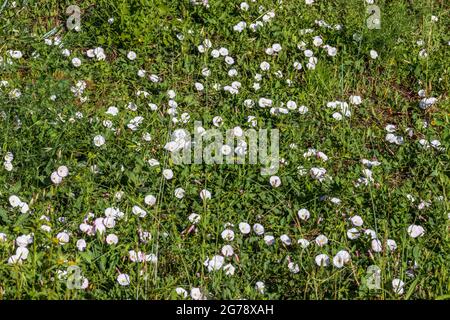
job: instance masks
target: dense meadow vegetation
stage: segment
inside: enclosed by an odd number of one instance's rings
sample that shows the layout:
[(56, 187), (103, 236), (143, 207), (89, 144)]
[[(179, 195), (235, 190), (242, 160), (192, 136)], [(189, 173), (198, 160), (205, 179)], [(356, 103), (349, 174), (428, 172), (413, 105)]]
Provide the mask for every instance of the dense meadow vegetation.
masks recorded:
[[(450, 299), (450, 182), (449, 173), (450, 123), (449, 84), (450, 58), (450, 9), (448, 1), (432, 0), (245, 0), (190, 0), (62, 0), (20, 1), (0, 0), (0, 266), (0, 299)], [(250, 164), (204, 163), (176, 164), (172, 154), (186, 145), (186, 136), (212, 129), (232, 132), (237, 139), (250, 129), (279, 130), (278, 169), (268, 176), (260, 173), (267, 163)], [(244, 142), (220, 150), (233, 156), (246, 155), (250, 145)]]

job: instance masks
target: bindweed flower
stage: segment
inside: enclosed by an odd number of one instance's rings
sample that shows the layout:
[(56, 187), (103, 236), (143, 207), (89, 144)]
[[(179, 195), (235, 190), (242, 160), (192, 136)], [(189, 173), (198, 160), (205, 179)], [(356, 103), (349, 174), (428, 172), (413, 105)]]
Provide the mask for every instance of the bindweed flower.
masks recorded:
[(341, 268), (350, 261), (350, 255), (347, 251), (343, 250), (341, 250), (334, 256), (333, 261), (333, 265), (338, 268)]
[(204, 296), (203, 295), (199, 288), (194, 287), (194, 288), (191, 289), (190, 295), (193, 300), (203, 300)]
[(157, 200), (155, 196), (153, 195), (146, 195), (144, 199), (144, 203), (149, 206), (153, 206), (155, 205)]
[(363, 225), (363, 219), (358, 215), (354, 215), (356, 216), (351, 217), (350, 220), (353, 225), (357, 227), (359, 227)]
[(258, 235), (263, 235), (265, 231), (264, 227), (260, 224), (259, 225), (258, 223), (253, 225), (253, 231)]
[(87, 245), (85, 240), (83, 239), (79, 239), (78, 241), (77, 239), (76, 246), (79, 251), (84, 251)]
[(106, 243), (109, 245), (114, 245), (118, 243), (118, 239), (117, 235), (113, 234), (109, 234), (106, 238)]
[(200, 193), (200, 198), (203, 200), (211, 199), (211, 192), (205, 189), (203, 189)]
[(415, 238), (422, 236), (425, 232), (424, 228), (420, 226), (416, 225), (412, 224), (414, 225), (410, 225), (407, 229), (407, 231), (410, 237)]
[(94, 137), (93, 141), (95, 146), (100, 147), (105, 144), (105, 139), (102, 135), (98, 135)]
[(129, 51), (127, 54), (127, 58), (132, 61), (136, 59), (137, 58), (137, 54), (133, 51)]
[(284, 244), (287, 246), (289, 246), (293, 243), (292, 242), (289, 236), (285, 234), (283, 235), (282, 236), (281, 234), (280, 239), (283, 243)]
[(381, 252), (383, 250), (381, 241), (378, 239), (373, 239), (371, 242), (371, 246), (373, 251), (376, 252)]
[(329, 265), (330, 264), (330, 260), (328, 256), (329, 255), (324, 254), (320, 254), (315, 257), (315, 262), (318, 266), (325, 267)]
[(70, 239), (70, 237), (68, 233), (66, 232), (60, 232), (62, 233), (58, 233), (56, 237), (58, 240), (60, 245), (63, 245), (68, 243)]
[(300, 239), (296, 242), (304, 249), (306, 249), (310, 244), (310, 242), (306, 239)]
[(234, 235), (235, 237), (234, 231), (230, 229), (225, 229), (221, 234), (222, 239), (226, 240), (227, 241), (233, 241), (234, 239)]
[(248, 223), (244, 222), (240, 222), (238, 226), (241, 233), (244, 234), (249, 234), (251, 230), (251, 226)]
[(317, 236), (315, 240), (316, 244), (320, 247), (321, 247), (325, 246), (328, 242), (328, 238), (324, 235), (322, 234), (318, 236)]
[(392, 286), (395, 294), (400, 295), (402, 295), (404, 292), (404, 282), (402, 280), (398, 279), (393, 279), (392, 282)]
[(126, 274), (120, 273), (117, 278), (117, 282), (122, 286), (126, 286), (130, 285), (130, 278), (128, 274)]
[(263, 239), (264, 239), (264, 242), (268, 245), (273, 245), (275, 243), (275, 239), (274, 236), (270, 235), (265, 235)]
[(300, 219), (306, 221), (310, 218), (310, 213), (307, 209), (303, 208), (303, 209), (298, 210), (297, 214)]
[(183, 288), (179, 287), (178, 286), (175, 290), (177, 294), (178, 295), (182, 297), (183, 298), (187, 298), (188, 294), (188, 292)]
[(264, 282), (260, 281), (257, 281), (255, 285), (255, 289), (256, 289), (258, 293), (263, 294), (265, 293), (265, 286)]
[(272, 187), (276, 188), (280, 186), (281, 184), (281, 179), (277, 176), (273, 176), (271, 177), (270, 177), (269, 181)]

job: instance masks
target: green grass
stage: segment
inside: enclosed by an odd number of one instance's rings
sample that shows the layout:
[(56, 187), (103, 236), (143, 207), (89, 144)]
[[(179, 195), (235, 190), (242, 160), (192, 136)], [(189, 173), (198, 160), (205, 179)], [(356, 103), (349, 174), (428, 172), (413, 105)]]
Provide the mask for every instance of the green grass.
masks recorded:
[[(0, 65), (0, 80), (8, 81), (8, 87), (0, 87), (0, 155), (13, 152), (12, 172), (0, 167), (0, 233), (6, 234), (6, 241), (0, 240), (0, 299), (180, 299), (174, 289), (198, 287), (209, 299), (448, 299), (450, 292), (449, 186), (450, 106), (448, 98), (450, 65), (449, 52), (450, 7), (442, 0), (408, 1), (375, 1), (381, 10), (381, 29), (368, 30), (365, 0), (318, 0), (311, 6), (296, 0), (248, 2), (250, 10), (239, 10), (240, 1), (210, 1), (210, 7), (195, 6), (186, 1), (90, 1), (16, 1), (18, 7), (12, 9), (10, 1), (0, 1), (0, 57), (13, 63)], [(280, 129), (280, 156), (287, 161), (277, 173), (283, 184), (275, 189), (269, 183), (269, 177), (260, 175), (260, 165), (175, 165), (164, 147), (174, 129), (184, 128), (192, 133), (194, 121), (202, 121), (205, 129), (210, 129), (215, 115), (224, 118), (223, 130), (239, 126), (248, 129), (247, 116), (255, 116), (261, 129)], [(88, 236), (78, 229), (87, 213), (102, 217), (107, 207), (118, 207), (126, 215), (103, 235)], [(359, 229), (374, 229), (383, 244), (388, 238), (397, 241), (396, 251), (373, 252), (370, 239), (364, 235), (354, 241), (346, 237), (352, 215), (360, 215), (365, 222)], [(220, 252), (224, 244), (231, 244), (236, 255), (225, 260), (236, 268), (234, 276), (227, 276), (223, 270), (210, 272), (202, 263)], [(257, 105), (260, 97), (271, 98), (275, 105), (292, 100), (309, 108), (304, 116), (297, 112), (276, 116)], [(58, 280), (57, 270), (66, 270), (71, 265), (79, 266), (90, 285), (84, 290), (68, 289), (65, 280)], [(325, 106), (331, 101), (348, 101), (351, 94), (363, 97), (360, 106), (351, 106), (352, 116), (336, 122), (332, 117), (334, 111)], [(22, 234), (35, 234), (27, 259), (20, 264), (6, 263), (16, 251), (15, 239)], [(317, 266), (314, 258), (322, 252), (332, 259), (339, 250), (348, 250), (352, 260), (342, 268)], [(242, 236), (237, 225), (241, 222), (260, 223), (277, 241), (270, 247), (254, 232)], [(232, 27), (240, 21), (252, 24), (272, 9), (276, 17), (257, 31), (234, 32)], [(81, 6), (81, 32), (69, 31), (65, 26), (67, 6), (74, 4)], [(179, 115), (189, 112), (190, 122), (174, 124), (168, 110), (168, 89), (175, 89)], [(374, 182), (356, 187), (354, 182), (363, 174), (362, 159), (378, 160), (382, 165), (372, 168)], [(370, 265), (381, 267), (381, 288), (369, 291), (364, 280)], [(324, 167), (333, 179), (322, 183), (298, 172), (301, 165), (308, 171), (313, 167)], [(129, 249), (158, 255), (158, 263), (132, 263), (128, 255)], [(296, 47), (303, 40), (319, 60), (315, 70), (307, 70), (304, 53)], [(226, 47), (236, 63), (232, 66), (210, 56), (212, 48)], [(400, 146), (386, 141), (386, 124), (394, 124), (405, 142)], [(51, 182), (50, 174), (63, 164), (71, 172), (58, 187)], [(58, 46), (44, 44), (44, 36), (52, 30), (49, 40), (58, 35), (72, 55), (64, 57)], [(338, 48), (334, 58), (312, 44), (312, 36), (321, 36), (325, 44)], [(243, 83), (238, 95), (215, 90), (213, 84), (230, 85), (233, 80)], [(86, 103), (75, 97), (70, 88), (80, 80), (86, 81)], [(14, 194), (31, 207), (24, 215), (7, 201)], [(322, 151), (330, 158), (327, 162), (302, 156), (310, 147)], [(437, 103), (422, 111), (418, 90), (438, 99)], [(100, 46), (105, 50), (106, 61), (87, 58), (85, 51)], [(220, 237), (226, 223), (234, 223), (235, 239), (228, 243)], [(445, 150), (423, 149), (418, 140), (439, 140)], [(426, 234), (412, 239), (406, 231), (410, 224), (422, 225)], [(187, 217), (193, 212), (202, 215), (195, 232), (185, 232), (191, 225)], [(145, 118), (137, 131), (128, 130), (127, 125), (136, 115)], [(397, 295), (391, 286), (394, 278), (405, 282), (403, 294)], [(283, 48), (279, 54), (269, 57), (264, 50), (278, 42)], [(203, 55), (196, 48), (208, 37), (214, 46)], [(64, 230), (70, 234), (70, 242), (61, 246), (55, 236)], [(120, 286), (116, 279), (120, 272), (130, 275), (130, 286)], [(316, 19), (343, 26), (341, 31), (316, 25)], [(300, 221), (296, 213), (304, 207), (312, 213), (308, 221)], [(328, 244), (321, 248), (313, 242), (320, 233), (328, 236)], [(132, 214), (134, 204), (148, 210), (145, 219)], [(118, 245), (107, 245), (104, 237), (112, 232), (119, 237)], [(259, 91), (252, 89), (255, 73), (264, 74)], [(145, 244), (139, 238), (138, 229), (150, 232), (153, 238)], [(158, 201), (152, 208), (145, 205), (144, 196), (154, 194)], [(95, 147), (92, 138), (100, 134), (106, 138), (105, 146)], [(198, 194), (203, 188), (212, 192), (212, 199), (203, 202)], [(172, 168), (175, 178), (166, 181), (161, 174), (163, 169)], [(113, 104), (121, 110), (115, 118), (104, 113)], [(278, 237), (287, 233), (294, 244), (285, 247)], [(82, 253), (76, 248), (76, 242), (83, 237), (88, 245)], [(8, 50), (20, 50), (24, 57), (11, 60)], [(288, 260), (298, 264), (300, 271), (295, 274), (288, 269)], [(304, 250), (296, 242), (303, 237), (312, 243)], [(257, 281), (265, 282), (265, 294), (254, 289)], [(186, 190), (183, 200), (174, 196), (176, 187)], [(262, 61), (270, 62), (270, 71), (262, 72), (259, 67)], [(16, 100), (8, 93), (16, 87), (22, 95)], [(154, 83), (147, 78), (151, 73), (159, 76), (162, 82)], [(112, 120), (115, 133), (103, 125), (103, 120)], [(77, 56), (83, 63), (77, 69), (70, 61)], [(161, 164), (152, 168), (147, 160), (155, 157)], [(131, 49), (138, 54), (133, 62), (126, 58)], [(252, 109), (243, 104), (247, 98), (257, 102)], [(422, 200), (432, 204), (421, 211), (417, 207)], [(206, 89), (198, 93), (193, 83), (201, 82)], [(136, 90), (147, 91), (150, 97), (136, 97)], [(226, 74), (231, 67), (239, 72), (233, 79)], [(130, 101), (139, 107), (135, 112), (125, 108)], [(333, 204), (323, 196), (340, 198), (340, 204)], [(212, 72), (206, 79), (200, 71), (207, 66)], [(295, 60), (304, 64), (300, 72), (293, 68)], [(153, 137), (149, 143), (141, 138), (146, 131)], [(137, 77), (138, 69), (146, 69), (146, 78)], [(156, 112), (149, 109), (149, 101), (160, 106)], [(371, 49), (378, 51), (378, 59), (369, 58)], [(426, 49), (428, 56), (420, 59), (419, 50)], [(114, 198), (117, 191), (125, 192), (121, 200)], [(42, 231), (41, 225), (51, 226), (51, 232)], [(313, 29), (312, 33), (302, 34), (302, 29)], [(416, 199), (413, 203), (406, 197), (409, 193)], [(283, 79), (273, 73), (281, 69)], [(95, 165), (98, 171), (95, 175), (90, 168)], [(411, 138), (404, 130), (413, 129)], [(410, 275), (415, 262), (414, 277)]]

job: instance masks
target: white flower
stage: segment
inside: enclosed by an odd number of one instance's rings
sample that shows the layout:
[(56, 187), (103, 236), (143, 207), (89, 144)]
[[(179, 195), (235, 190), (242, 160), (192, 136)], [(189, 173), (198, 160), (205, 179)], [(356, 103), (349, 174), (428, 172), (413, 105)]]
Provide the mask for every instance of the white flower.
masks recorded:
[(270, 64), (268, 62), (264, 61), (260, 64), (260, 66), (261, 70), (266, 71), (270, 69)]
[(135, 60), (137, 56), (135, 52), (133, 51), (129, 51), (127, 54), (127, 58), (130, 60)]
[(9, 50), (9, 52), (8, 52), (11, 57), (15, 59), (19, 59), (23, 56), (21, 51), (15, 50)]
[(14, 256), (9, 257), (7, 262), (8, 264), (12, 264), (21, 263), (21, 259), (16, 255), (12, 255)]
[(71, 61), (73, 65), (73, 66), (78, 67), (82, 65), (80, 64), (82, 64), (80, 59), (76, 57), (71, 60)]
[(85, 249), (87, 245), (85, 240), (83, 239), (79, 239), (78, 241), (77, 239), (76, 246), (79, 251), (84, 251), (84, 249)]
[(247, 11), (249, 8), (249, 6), (246, 2), (242, 2), (240, 5), (240, 9), (244, 11)]
[(104, 145), (105, 141), (105, 139), (102, 135), (98, 135), (94, 137), (93, 141), (95, 146), (99, 147), (103, 145)]
[(234, 253), (234, 251), (231, 245), (226, 245), (222, 247), (221, 252), (224, 256), (229, 257), (233, 255)]
[(168, 180), (172, 179), (174, 175), (172, 170), (170, 169), (164, 169), (163, 172), (164, 179), (165, 178)]
[(313, 56), (313, 51), (312, 51), (308, 49), (304, 51), (304, 53), (305, 57), (309, 58)]
[(113, 234), (109, 234), (106, 238), (106, 243), (110, 245), (114, 244), (114, 245), (118, 243), (118, 239), (117, 235)]
[(211, 51), (211, 56), (214, 58), (218, 58), (220, 56), (220, 52), (217, 50), (215, 49)]
[(199, 288), (194, 287), (193, 289), (192, 287), (190, 294), (192, 299), (195, 300), (201, 300), (203, 299), (203, 295), (200, 290)]
[(300, 239), (296, 242), (304, 249), (307, 248), (310, 244), (310, 242), (306, 239), (302, 239), (304, 238)]
[(235, 267), (231, 264), (226, 264), (228, 265), (223, 266), (223, 270), (225, 271), (225, 274), (229, 276), (234, 275), (235, 271)]
[(176, 293), (184, 298), (186, 298), (188, 294), (186, 290), (183, 288), (179, 287), (175, 289)]
[(325, 179), (326, 175), (326, 169), (322, 168), (315, 168), (315, 167), (310, 169), (310, 174), (312, 178), (317, 180), (322, 181)]
[(328, 242), (328, 238), (324, 235), (322, 234), (318, 236), (317, 236), (315, 240), (316, 244), (320, 247), (321, 247), (325, 246)]
[(292, 101), (289, 101), (286, 103), (286, 107), (291, 110), (295, 110), (297, 107), (297, 106), (296, 102)]
[(17, 246), (24, 247), (25, 247), (33, 242), (33, 238), (32, 235), (22, 235), (18, 237), (17, 237), (15, 241)]
[(293, 243), (292, 242), (288, 235), (284, 234), (280, 236), (280, 240), (286, 245), (289, 246)]
[(111, 116), (116, 116), (118, 113), (118, 108), (114, 106), (112, 106), (108, 108), (106, 112), (106, 114), (113, 115)]
[(146, 73), (146, 71), (142, 69), (140, 69), (139, 71), (138, 69), (137, 75), (141, 78), (145, 77)]
[(328, 47), (327, 52), (328, 55), (332, 57), (336, 56), (337, 52), (337, 48), (333, 47), (329, 46), (331, 47)]
[(325, 254), (320, 254), (315, 257), (315, 262), (318, 266), (322, 266), (325, 267), (329, 265), (330, 261), (329, 256)]
[(68, 243), (70, 238), (69, 234), (66, 232), (60, 232), (62, 233), (58, 233), (56, 237), (58, 239), (59, 243), (59, 244), (63, 245)]
[(69, 171), (67, 167), (65, 166), (59, 166), (57, 170), (57, 174), (62, 178), (66, 177), (69, 173)]
[(218, 116), (215, 116), (213, 119), (213, 125), (217, 127), (221, 126), (223, 122), (223, 121), (222, 117)]
[(60, 184), (62, 182), (63, 178), (60, 176), (58, 174), (55, 170), (51, 175), (50, 178), (53, 184), (54, 183), (56, 185)]
[(6, 241), (7, 239), (7, 237), (5, 233), (0, 233), (0, 241)]
[(375, 231), (371, 229), (366, 229), (365, 231), (364, 229), (364, 234), (369, 236), (372, 239), (377, 239), (377, 236)]
[(107, 217), (103, 219), (103, 223), (107, 229), (108, 227), (109, 229), (114, 228), (115, 224), (115, 218), (113, 217)]
[(289, 262), (288, 264), (288, 268), (290, 271), (290, 272), (295, 274), (299, 272), (300, 270), (299, 265), (293, 262)]
[(281, 179), (277, 176), (271, 176), (269, 180), (270, 183), (272, 187), (276, 188), (280, 186), (281, 184)]
[(227, 57), (229, 53), (228, 49), (224, 47), (221, 47), (218, 51), (221, 56)]
[(224, 261), (225, 263), (225, 258), (219, 255), (213, 256), (211, 260), (208, 259), (208, 272), (220, 270), (222, 268)]
[(118, 283), (122, 286), (126, 286), (130, 285), (130, 278), (128, 274), (124, 274), (122, 273), (118, 275), (117, 279)]
[(44, 224), (44, 225), (41, 226), (41, 230), (47, 232), (53, 231), (52, 230), (52, 228), (51, 227)]
[(255, 288), (258, 292), (258, 293), (263, 294), (264, 294), (265, 290), (265, 285), (262, 281), (258, 281), (257, 283), (256, 281)]
[(355, 96), (351, 95), (349, 99), (351, 104), (356, 105), (358, 105), (362, 103), (362, 98), (359, 96)]
[(204, 88), (203, 84), (202, 84), (198, 82), (196, 82), (195, 85), (196, 90), (199, 91), (203, 91), (204, 89)]
[(193, 213), (189, 215), (188, 219), (191, 223), (196, 224), (200, 221), (201, 217), (199, 214)]
[(391, 124), (387, 124), (385, 127), (385, 129), (388, 133), (392, 133), (396, 131), (396, 126)]
[(9, 197), (9, 201), (10, 205), (14, 208), (20, 206), (20, 204), (23, 202), (15, 195), (13, 195)]
[(352, 228), (347, 231), (347, 237), (351, 240), (357, 239), (360, 235), (360, 233), (357, 228)]
[(244, 222), (240, 222), (238, 226), (240, 231), (242, 234), (246, 234), (250, 233), (251, 229), (251, 227), (248, 223)]
[(437, 98), (433, 97), (428, 97), (430, 98), (424, 98), (420, 101), (419, 106), (420, 108), (425, 110), (426, 109), (431, 106), (437, 102)]
[(264, 234), (265, 229), (264, 228), (262, 225), (257, 223), (253, 225), (253, 230), (257, 235), (261, 235)]
[(334, 266), (338, 268), (342, 268), (344, 265), (350, 261), (350, 255), (347, 251), (343, 250), (341, 250), (334, 256), (333, 261)]
[(395, 251), (397, 249), (397, 245), (395, 241), (396, 240), (388, 239), (386, 243), (386, 244), (390, 251)]
[(413, 225), (415, 224), (411, 225), (407, 228), (408, 235), (409, 234), (412, 238), (416, 238), (422, 236), (425, 232), (424, 228), (418, 225)]
[(358, 215), (356, 215), (352, 217), (351, 216), (350, 220), (353, 225), (359, 227), (363, 225), (363, 219)]
[(273, 102), (272, 100), (264, 98), (260, 98), (258, 102), (259, 106), (263, 108), (267, 107), (271, 107)]
[(234, 63), (234, 59), (232, 57), (228, 56), (225, 57), (225, 62), (229, 65), (233, 65)]
[(381, 252), (382, 250), (382, 244), (380, 240), (378, 239), (373, 239), (371, 242), (371, 246), (373, 251), (376, 252)]
[(149, 206), (152, 206), (156, 204), (156, 200), (157, 200), (155, 196), (153, 195), (146, 195), (144, 199), (144, 203)]
[(16, 250), (16, 256), (21, 260), (26, 260), (28, 256), (29, 252), (29, 250), (25, 247), (18, 247)]
[(200, 198), (203, 200), (211, 199), (211, 192), (205, 189), (203, 189), (200, 193)]
[(142, 218), (144, 218), (147, 214), (147, 212), (138, 206), (136, 205), (132, 207), (132, 213)]
[(303, 208), (303, 209), (298, 210), (297, 214), (300, 219), (305, 221), (309, 219), (310, 217), (310, 213), (307, 209)]
[(395, 294), (402, 295), (404, 292), (404, 282), (402, 280), (398, 279), (393, 279), (392, 282), (392, 286)]
[(235, 237), (234, 231), (230, 229), (225, 229), (221, 234), (221, 236), (224, 240), (229, 241), (235, 240), (234, 239), (234, 235)]
[(370, 56), (372, 59), (376, 59), (378, 56), (378, 55), (377, 51), (373, 50), (370, 50)]
[(241, 32), (245, 29), (247, 25), (246, 22), (242, 21), (240, 22), (234, 26), (233, 25), (233, 30), (237, 32)]
[(270, 235), (265, 235), (263, 239), (266, 244), (269, 245), (273, 245), (275, 243), (275, 239), (274, 236)]
[(174, 192), (175, 197), (179, 199), (182, 199), (183, 198), (185, 194), (185, 190), (182, 188), (176, 188)]
[(302, 106), (299, 107), (298, 110), (299, 113), (302, 114), (302, 115), (307, 113), (309, 109), (308, 108), (308, 107), (302, 105)]

